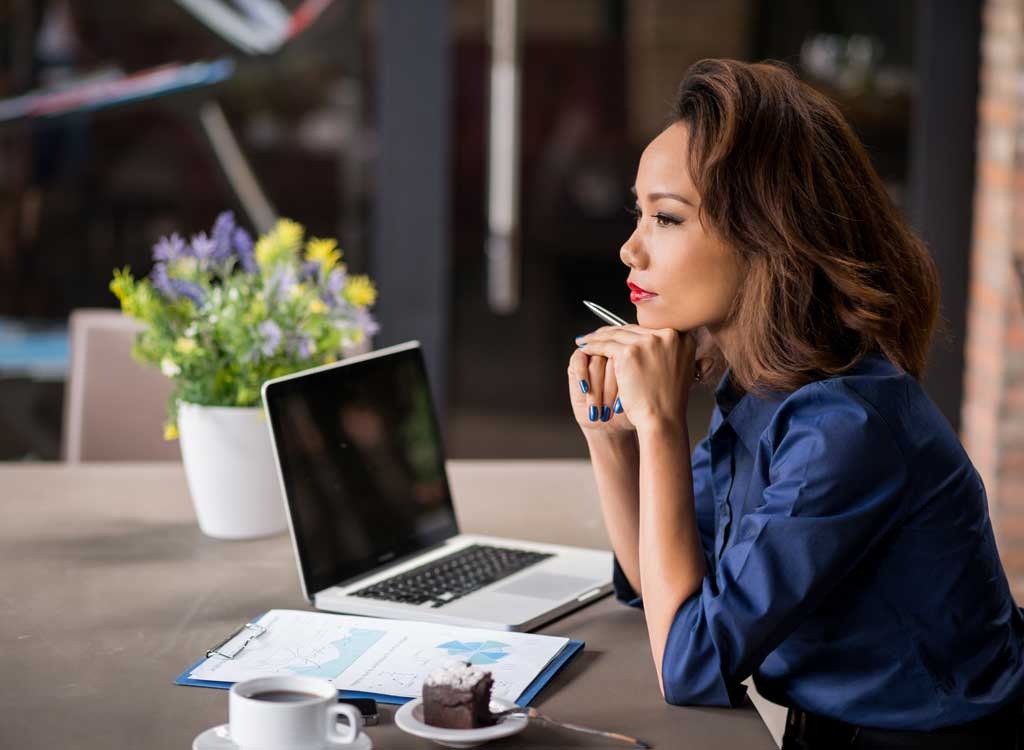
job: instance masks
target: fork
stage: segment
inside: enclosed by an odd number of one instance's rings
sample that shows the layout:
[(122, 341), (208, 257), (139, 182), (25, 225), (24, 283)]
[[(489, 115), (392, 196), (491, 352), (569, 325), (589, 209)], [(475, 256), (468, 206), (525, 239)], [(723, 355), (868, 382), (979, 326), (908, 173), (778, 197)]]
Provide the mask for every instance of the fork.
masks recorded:
[(516, 707), (502, 711), (491, 713), (491, 719), (500, 720), (508, 717), (520, 715), (566, 729), (604, 737), (625, 742), (635, 747), (647, 750), (653, 746), (634, 737), (619, 733), (610, 732), (559, 721), (540, 713), (532, 707)]

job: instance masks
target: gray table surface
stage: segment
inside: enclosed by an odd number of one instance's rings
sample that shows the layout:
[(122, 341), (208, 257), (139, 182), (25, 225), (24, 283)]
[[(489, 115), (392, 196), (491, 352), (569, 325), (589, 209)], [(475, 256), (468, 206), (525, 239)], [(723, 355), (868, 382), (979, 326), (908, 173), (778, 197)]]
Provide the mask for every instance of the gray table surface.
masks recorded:
[[(175, 686), (173, 679), (236, 625), (271, 608), (308, 608), (301, 595), (288, 535), (245, 542), (223, 542), (204, 537), (197, 528), (180, 464), (21, 464), (0, 466), (0, 748), (189, 748), (197, 733), (227, 720), (227, 691)], [(587, 648), (544, 689), (533, 705), (556, 718), (637, 735), (659, 748), (775, 748), (775, 744), (755, 708), (721, 709), (668, 706), (659, 695), (642, 612), (619, 605), (610, 597), (560, 619), (539, 631), (584, 640)], [(581, 461), (453, 461), (448, 470), (462, 530), (608, 548), (589, 465)], [(492, 744), (499, 748), (620, 747), (624, 745), (533, 724), (520, 735)], [(437, 747), (401, 732), (393, 723), (394, 706), (385, 706), (379, 726), (367, 728), (376, 748)]]

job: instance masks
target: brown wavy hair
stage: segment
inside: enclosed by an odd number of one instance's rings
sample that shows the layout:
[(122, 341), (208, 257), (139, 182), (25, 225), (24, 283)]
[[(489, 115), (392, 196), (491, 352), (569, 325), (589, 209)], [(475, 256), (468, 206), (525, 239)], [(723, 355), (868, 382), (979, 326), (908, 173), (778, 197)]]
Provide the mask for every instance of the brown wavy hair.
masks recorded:
[[(731, 367), (733, 382), (748, 391), (791, 391), (809, 382), (844, 372), (865, 354), (877, 350), (904, 371), (920, 380), (925, 368), (930, 341), (936, 325), (940, 293), (937, 270), (928, 252), (893, 202), (863, 148), (836, 106), (781, 64), (712, 59), (694, 63), (681, 84), (671, 119), (689, 127), (689, 170), (701, 197), (700, 220), (737, 252), (746, 266), (746, 275), (730, 315), (740, 333)], [(712, 351), (713, 373), (725, 370), (721, 351)]]

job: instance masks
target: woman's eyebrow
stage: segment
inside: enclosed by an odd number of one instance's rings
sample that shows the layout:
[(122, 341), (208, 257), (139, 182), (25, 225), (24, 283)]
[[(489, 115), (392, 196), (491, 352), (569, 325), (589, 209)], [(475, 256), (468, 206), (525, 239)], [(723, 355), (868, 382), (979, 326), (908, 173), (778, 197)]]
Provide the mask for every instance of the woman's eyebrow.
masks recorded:
[[(695, 204), (690, 200), (678, 194), (666, 192), (649, 193), (647, 197), (650, 201), (666, 198), (675, 200), (696, 209)], [(631, 193), (636, 197), (636, 191), (635, 187), (631, 187)]]

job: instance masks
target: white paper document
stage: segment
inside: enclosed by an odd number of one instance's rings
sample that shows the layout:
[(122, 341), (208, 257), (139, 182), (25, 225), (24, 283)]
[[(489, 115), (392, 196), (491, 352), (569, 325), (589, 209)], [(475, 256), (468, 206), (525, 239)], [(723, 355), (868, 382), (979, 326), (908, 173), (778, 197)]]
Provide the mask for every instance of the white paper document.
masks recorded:
[(233, 660), (214, 654), (190, 673), (190, 679), (229, 682), (276, 675), (315, 676), (332, 680), (339, 690), (359, 691), (403, 697), (419, 697), (423, 680), (430, 672), (456, 661), (469, 662), (493, 673), (493, 696), (515, 701), (569, 642), (566, 638), (415, 622), (287, 610), (272, 610), (257, 621), (267, 632), (251, 640)]

